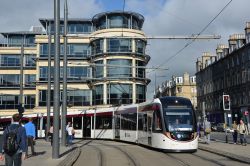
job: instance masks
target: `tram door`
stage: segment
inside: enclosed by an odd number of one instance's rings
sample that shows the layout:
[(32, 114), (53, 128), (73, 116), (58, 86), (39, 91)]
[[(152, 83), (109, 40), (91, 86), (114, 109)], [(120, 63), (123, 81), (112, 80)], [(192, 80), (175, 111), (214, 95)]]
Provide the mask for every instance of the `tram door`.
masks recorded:
[(115, 129), (115, 137), (116, 139), (120, 139), (120, 131), (121, 125), (120, 127), (121, 122), (120, 124), (121, 120), (120, 115), (115, 115), (114, 118), (115, 127), (114, 125)]
[(152, 125), (153, 113), (152, 112), (148, 112), (147, 115), (147, 126), (148, 130), (147, 134), (148, 138), (148, 145), (151, 145), (152, 143)]
[(91, 119), (89, 118), (92, 118), (85, 115), (84, 117), (83, 115), (83, 138), (87, 138), (91, 137)]

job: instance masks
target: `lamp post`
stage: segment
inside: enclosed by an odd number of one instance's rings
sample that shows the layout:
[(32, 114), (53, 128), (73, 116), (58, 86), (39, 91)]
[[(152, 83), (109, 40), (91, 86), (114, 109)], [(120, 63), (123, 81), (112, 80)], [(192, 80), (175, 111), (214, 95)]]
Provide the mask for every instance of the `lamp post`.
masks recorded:
[(64, 50), (63, 67), (63, 96), (62, 113), (62, 118), (61, 116), (62, 121), (62, 125), (61, 129), (62, 133), (62, 145), (66, 146), (66, 124), (67, 106), (67, 29), (68, 11), (67, 0), (65, 0), (64, 9)]
[(47, 77), (48, 76), (47, 97), (47, 117), (46, 134), (46, 138), (47, 142), (49, 140), (48, 137), (48, 133), (50, 129), (50, 119), (51, 103), (51, 24), (49, 21), (48, 34), (48, 73)]
[(54, 0), (54, 16), (55, 32), (54, 39), (55, 43), (55, 47), (54, 66), (54, 92), (53, 96), (54, 100), (53, 111), (53, 139), (52, 154), (52, 158), (54, 159), (58, 159), (59, 157), (59, 125), (60, 105), (60, 60), (60, 0)]

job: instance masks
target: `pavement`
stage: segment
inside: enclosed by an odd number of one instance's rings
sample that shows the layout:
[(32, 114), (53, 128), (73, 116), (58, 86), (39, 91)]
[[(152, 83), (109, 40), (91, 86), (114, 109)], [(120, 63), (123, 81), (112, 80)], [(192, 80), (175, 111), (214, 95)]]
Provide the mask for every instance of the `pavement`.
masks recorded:
[[(71, 147), (68, 147), (60, 146), (60, 155), (59, 159), (52, 159), (52, 148), (50, 144), (50, 142), (47, 142), (43, 139), (41, 139), (36, 141), (35, 150), (38, 154), (37, 156), (28, 156), (28, 158), (27, 159), (23, 161), (23, 165), (26, 166), (42, 165), (55, 166), (71, 166), (78, 158), (80, 156), (81, 150), (77, 145), (80, 145), (81, 141), (79, 140), (74, 140), (75, 145)], [(199, 140), (199, 149), (214, 153), (220, 155), (242, 162), (250, 164), (250, 158), (249, 154), (250, 150), (250, 144), (246, 146), (243, 146), (239, 144), (234, 144), (231, 142), (227, 143), (217, 140), (212, 139), (212, 140), (209, 144), (205, 144), (203, 137), (202, 136)], [(4, 161), (0, 161), (0, 166), (4, 165)], [(30, 148), (29, 151), (30, 153)]]
[(211, 140), (210, 144), (205, 144), (204, 138), (202, 136), (199, 140), (199, 149), (203, 150), (227, 157), (231, 159), (245, 163), (250, 164), (250, 158), (249, 154), (250, 150), (250, 144), (248, 144), (247, 146), (243, 146), (238, 142), (237, 144), (233, 144), (235, 143), (229, 141), (228, 143), (218, 140), (211, 138)]
[[(37, 154), (36, 156), (32, 156), (30, 155), (31, 153), (30, 146), (29, 149), (29, 154), (27, 159), (23, 161), (22, 165), (27, 166), (41, 165), (54, 166), (70, 166), (75, 162), (77, 158), (80, 154), (80, 148), (78, 148), (75, 146), (68, 147), (62, 146), (60, 146), (60, 150), (59, 157), (58, 159), (52, 159), (52, 148), (51, 144), (43, 139), (38, 139), (40, 140), (36, 140), (35, 151)], [(0, 166), (2, 166), (6, 163), (4, 161), (0, 161)]]

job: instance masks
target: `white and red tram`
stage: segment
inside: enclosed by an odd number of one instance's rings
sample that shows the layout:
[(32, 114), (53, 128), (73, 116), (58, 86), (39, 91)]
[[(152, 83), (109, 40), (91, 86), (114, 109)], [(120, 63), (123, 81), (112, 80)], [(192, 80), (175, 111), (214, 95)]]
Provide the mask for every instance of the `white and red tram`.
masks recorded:
[[(170, 151), (175, 151), (192, 152), (197, 150), (198, 146), (198, 139), (195, 114), (193, 107), (189, 99), (178, 97), (163, 97), (152, 100), (153, 101), (138, 104), (124, 105), (118, 107), (102, 108), (80, 111), (68, 112), (67, 117), (67, 121), (71, 121), (76, 132), (75, 138), (110, 139), (119, 140), (141, 144), (155, 148)], [(37, 128), (37, 137), (45, 137), (46, 114), (42, 115), (32, 114), (34, 115), (25, 115), (23, 120), (27, 120), (28, 117), (33, 117)], [(10, 117), (6, 119), (2, 117), (0, 123), (2, 127), (9, 123), (10, 123)]]

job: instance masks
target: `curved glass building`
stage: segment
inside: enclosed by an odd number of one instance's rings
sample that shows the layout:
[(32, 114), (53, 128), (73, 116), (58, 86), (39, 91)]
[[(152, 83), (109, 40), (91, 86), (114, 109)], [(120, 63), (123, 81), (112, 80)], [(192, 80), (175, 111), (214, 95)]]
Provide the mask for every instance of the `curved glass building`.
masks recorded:
[[(67, 94), (69, 110), (77, 110), (94, 106), (103, 107), (113, 105), (127, 104), (144, 102), (146, 99), (146, 92), (147, 86), (150, 80), (146, 78), (146, 66), (150, 58), (145, 52), (147, 41), (146, 37), (142, 29), (144, 17), (138, 13), (130, 12), (116, 11), (100, 13), (88, 19), (76, 18), (72, 18), (68, 19), (68, 27), (67, 48), (64, 48), (64, 39), (63, 37), (64, 23), (63, 19), (60, 20), (61, 40), (60, 52), (61, 78), (61, 90), (62, 92), (63, 60), (64, 49), (66, 49), (68, 62), (67, 69)], [(25, 113), (45, 113), (48, 100), (48, 73), (49, 47), (49, 34), (52, 34), (51, 47), (51, 80), (53, 86), (54, 54), (55, 52), (53, 35), (54, 33), (54, 19), (43, 18), (39, 20), (43, 27), (35, 27), (29, 31), (7, 32), (1, 33), (4, 39), (0, 46), (0, 101), (1, 105), (0, 110), (1, 115), (13, 114), (22, 102), (25, 107)], [(24, 50), (23, 69), (24, 76), (20, 77), (20, 68), (22, 41), (24, 41), (23, 50)], [(53, 105), (53, 87), (52, 85), (51, 96), (51, 105)], [(23, 97), (20, 97), (20, 86), (23, 86)], [(23, 78), (22, 82), (19, 80)], [(40, 30), (45, 29), (45, 31)]]

